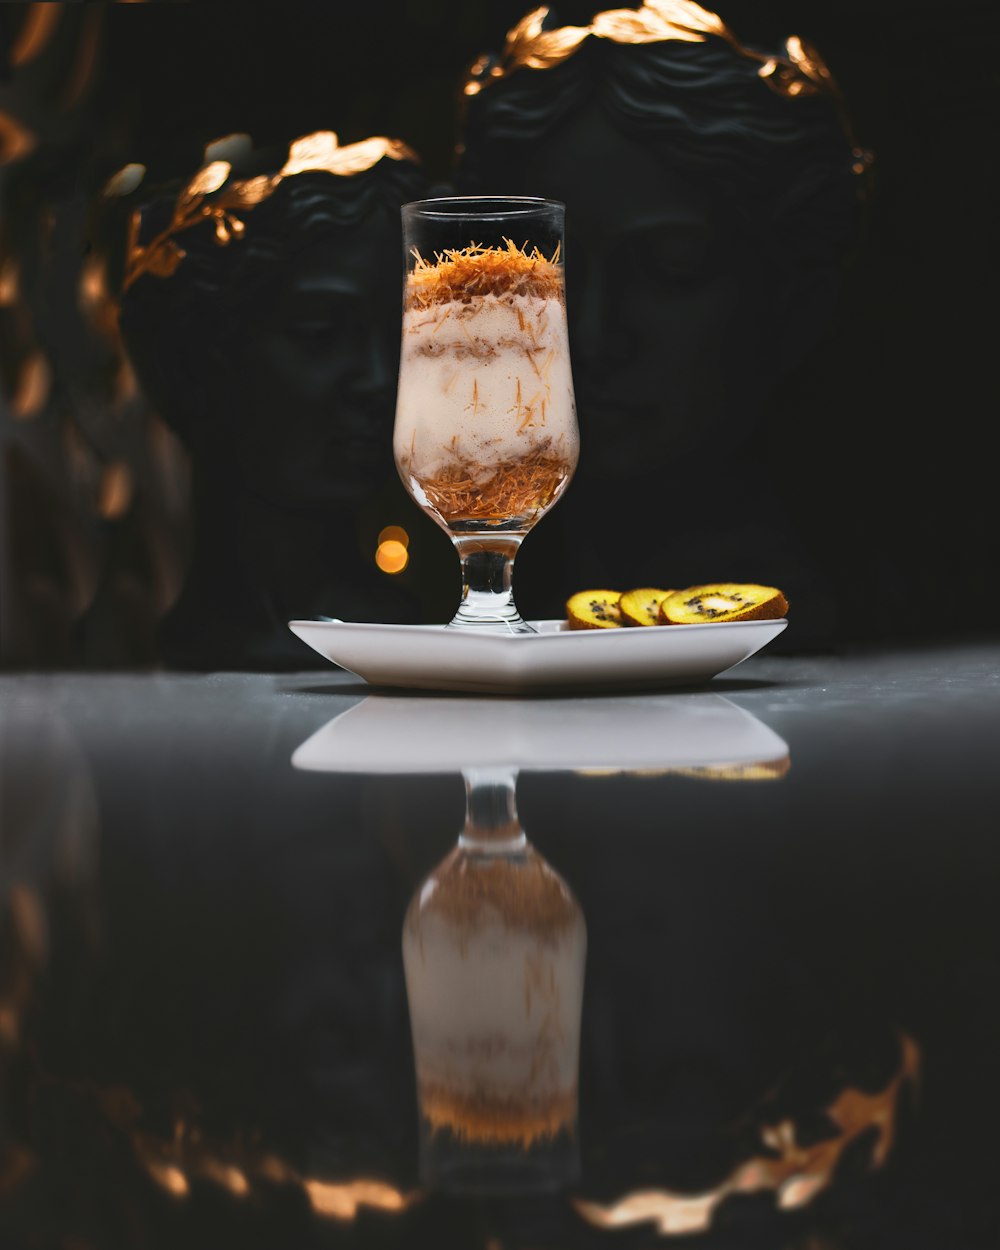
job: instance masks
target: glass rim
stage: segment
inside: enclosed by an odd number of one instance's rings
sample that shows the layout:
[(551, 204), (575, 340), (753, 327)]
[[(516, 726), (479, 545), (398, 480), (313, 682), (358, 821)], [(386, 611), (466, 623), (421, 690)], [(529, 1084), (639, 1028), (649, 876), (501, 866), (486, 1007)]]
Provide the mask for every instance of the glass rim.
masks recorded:
[[(401, 205), (402, 211), (412, 210), (423, 216), (441, 219), (448, 219), (462, 216), (463, 205), (468, 211), (464, 215), (483, 219), (493, 217), (499, 220), (528, 216), (541, 210), (565, 210), (564, 202), (540, 197), (518, 196), (457, 196), (435, 197), (412, 201)], [(479, 211), (475, 210), (476, 205), (484, 206)]]

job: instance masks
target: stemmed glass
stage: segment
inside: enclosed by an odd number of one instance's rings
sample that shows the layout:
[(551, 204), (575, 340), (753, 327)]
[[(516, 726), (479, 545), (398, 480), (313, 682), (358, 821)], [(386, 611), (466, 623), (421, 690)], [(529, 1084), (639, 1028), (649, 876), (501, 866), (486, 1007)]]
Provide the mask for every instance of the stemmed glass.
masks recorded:
[(535, 633), (517, 609), (511, 588), (514, 558), (525, 535), (561, 496), (577, 467), (579, 443), (566, 318), (563, 260), (564, 205), (539, 198), (456, 197), (418, 201), (402, 206), (405, 271), (401, 358), (394, 435), (395, 464), (410, 495), (450, 536), (462, 564), (462, 599), (450, 626), (520, 633)]
[(528, 842), (515, 807), (516, 768), (465, 769), (466, 821), (455, 848), (416, 889), (406, 913), (402, 944), (420, 1116), (420, 1174), (425, 1186), (462, 1192), (525, 1192), (565, 1187), (578, 1178), (577, 1097), (580, 1034), (587, 932), (582, 908), (567, 884)]

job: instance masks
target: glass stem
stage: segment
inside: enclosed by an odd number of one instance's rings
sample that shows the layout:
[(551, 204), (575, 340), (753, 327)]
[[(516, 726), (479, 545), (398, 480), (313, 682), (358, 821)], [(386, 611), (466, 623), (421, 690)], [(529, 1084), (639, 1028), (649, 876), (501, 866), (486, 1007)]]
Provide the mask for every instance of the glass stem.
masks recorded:
[(478, 626), (520, 633), (536, 632), (521, 616), (515, 604), (512, 589), (513, 562), (522, 540), (521, 534), (452, 537), (461, 562), (462, 574), (462, 601), (451, 624), (457, 626)]
[(527, 841), (516, 810), (516, 771), (509, 769), (468, 769), (463, 772), (466, 789), (466, 821), (458, 843), (465, 849), (489, 853), (508, 853), (525, 849)]

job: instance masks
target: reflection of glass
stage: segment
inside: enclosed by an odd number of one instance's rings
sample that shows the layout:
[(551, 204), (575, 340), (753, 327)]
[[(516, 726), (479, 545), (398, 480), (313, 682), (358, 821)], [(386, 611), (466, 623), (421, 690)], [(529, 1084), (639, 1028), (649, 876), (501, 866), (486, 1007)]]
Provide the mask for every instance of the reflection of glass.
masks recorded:
[(453, 852), (432, 872), (413, 897), (404, 922), (403, 950), (420, 1111), (422, 1181), (429, 1186), (468, 1190), (554, 1188), (573, 1180), (577, 1170), (577, 1078), (586, 935), (581, 909), (567, 886), (528, 843), (515, 811), (513, 770), (468, 770), (466, 825)]
[(345, 774), (465, 774), (467, 799), (466, 826), (454, 849), (417, 889), (403, 925), (403, 955), (418, 1089), (423, 1183), (433, 1188), (487, 1191), (529, 1190), (569, 1184), (577, 1169), (576, 1080), (586, 939), (583, 917), (569, 890), (527, 842), (514, 805), (514, 779), (521, 771), (683, 773), (700, 777), (781, 779), (789, 769), (789, 750), (784, 740), (746, 710), (719, 695), (677, 694), (547, 699), (418, 697), (372, 694), (333, 718), (296, 749), (291, 762), (298, 769)]
[(401, 357), (394, 440), (395, 460), (402, 480), (417, 503), (450, 535), (462, 563), (463, 598), (451, 625), (534, 633), (515, 607), (511, 584), (514, 557), (524, 536), (564, 491), (578, 460), (578, 435), (567, 331), (562, 263), (564, 206), (551, 200), (495, 198), (430, 199), (405, 205), (402, 211), (406, 265)]

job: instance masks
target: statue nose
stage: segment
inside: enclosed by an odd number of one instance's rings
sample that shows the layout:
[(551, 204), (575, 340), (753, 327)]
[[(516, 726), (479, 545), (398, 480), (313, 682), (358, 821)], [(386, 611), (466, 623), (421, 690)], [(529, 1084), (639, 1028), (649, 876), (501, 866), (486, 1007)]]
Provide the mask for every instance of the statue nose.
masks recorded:
[(395, 384), (398, 368), (398, 352), (395, 359), (391, 350), (378, 334), (372, 332), (356, 359), (356, 372), (352, 389), (356, 395), (370, 396), (379, 395), (390, 390)]
[(608, 367), (627, 362), (633, 349), (626, 322), (623, 317), (623, 294), (620, 274), (615, 274), (601, 257), (593, 257), (573, 271), (567, 263), (567, 306), (575, 374), (584, 381), (592, 375), (599, 379)]

